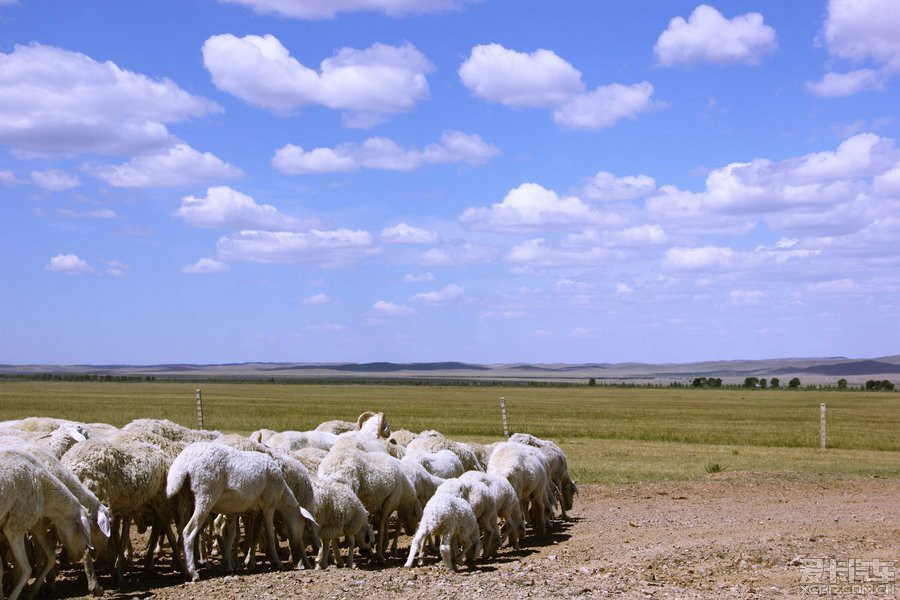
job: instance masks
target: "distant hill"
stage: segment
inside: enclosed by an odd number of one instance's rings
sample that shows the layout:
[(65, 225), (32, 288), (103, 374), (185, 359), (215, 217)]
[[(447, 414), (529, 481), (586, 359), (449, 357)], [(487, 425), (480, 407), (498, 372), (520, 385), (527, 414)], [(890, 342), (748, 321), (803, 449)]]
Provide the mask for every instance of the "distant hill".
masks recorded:
[(799, 369), (788, 367), (771, 372), (777, 375), (803, 373), (836, 376), (852, 376), (869, 375), (900, 374), (900, 365), (883, 362), (876, 360), (861, 360), (832, 364), (818, 365)]

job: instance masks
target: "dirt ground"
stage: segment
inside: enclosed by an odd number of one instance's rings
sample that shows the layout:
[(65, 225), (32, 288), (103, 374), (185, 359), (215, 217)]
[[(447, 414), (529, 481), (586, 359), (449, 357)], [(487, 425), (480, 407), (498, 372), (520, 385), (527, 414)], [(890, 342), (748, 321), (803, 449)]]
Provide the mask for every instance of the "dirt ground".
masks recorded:
[[(106, 590), (106, 598), (296, 598), (329, 599), (352, 597), (381, 598), (454, 598), (477, 599), (510, 598), (789, 598), (812, 597), (801, 585), (808, 558), (875, 559), (900, 562), (900, 480), (872, 478), (817, 479), (796, 475), (757, 475), (745, 473), (719, 473), (701, 481), (631, 485), (583, 485), (569, 522), (557, 521), (546, 539), (527, 538), (521, 550), (504, 549), (497, 560), (479, 564), (474, 569), (453, 574), (431, 557), (422, 568), (402, 569), (405, 556), (390, 559), (387, 567), (373, 568), (364, 561), (354, 570), (330, 568), (324, 571), (242, 572), (227, 577), (215, 566), (201, 572), (202, 582), (190, 585), (164, 561), (154, 575), (133, 566), (121, 590)], [(58, 582), (53, 597), (76, 597), (86, 592), (83, 574), (68, 569)], [(865, 598), (895, 597), (882, 592)]]

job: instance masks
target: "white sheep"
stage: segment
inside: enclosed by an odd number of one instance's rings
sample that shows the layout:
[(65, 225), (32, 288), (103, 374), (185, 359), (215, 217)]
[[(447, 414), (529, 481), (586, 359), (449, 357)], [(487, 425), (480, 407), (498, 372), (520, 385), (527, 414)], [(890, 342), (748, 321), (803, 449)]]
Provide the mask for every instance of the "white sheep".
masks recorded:
[(537, 448), (513, 442), (504, 442), (497, 445), (490, 457), (487, 472), (507, 479), (517, 494), (523, 514), (528, 516), (540, 536), (545, 534), (547, 513), (552, 510), (554, 499), (552, 495), (548, 461)]
[[(480, 532), (474, 511), (468, 502), (453, 495), (441, 494), (433, 497), (426, 505), (419, 525), (412, 540), (408, 557), (404, 566), (408, 568), (412, 567), (416, 556), (420, 555), (420, 565), (424, 545), (427, 539), (433, 536), (440, 538), (440, 553), (445, 565), (452, 571), (456, 570), (458, 556), (465, 556), (468, 564), (472, 565), (480, 550)], [(457, 553), (458, 547), (462, 550)]]
[(495, 548), (501, 538), (498, 522), (497, 506), (489, 488), (479, 480), (473, 479), (464, 480), (458, 479), (448, 479), (437, 488), (434, 495), (451, 495), (462, 499), (469, 503), (472, 508), (484, 539), (483, 550), (489, 550)]
[(560, 502), (562, 509), (562, 517), (568, 519), (567, 511), (572, 509), (574, 496), (578, 494), (576, 482), (572, 480), (569, 474), (566, 456), (558, 445), (552, 441), (539, 438), (530, 434), (516, 433), (510, 436), (510, 441), (525, 444), (539, 449), (548, 460), (550, 468), (550, 478), (557, 488), (560, 494)]
[(418, 434), (406, 429), (399, 429), (397, 430), (393, 430), (388, 437), (388, 441), (401, 446), (406, 447)]
[[(274, 516), (277, 511), (289, 532), (292, 556), (300, 556), (299, 569), (308, 566), (303, 539), (305, 519), (316, 522), (311, 513), (300, 505), (287, 485), (281, 469), (273, 458), (260, 452), (242, 451), (214, 442), (198, 442), (187, 446), (172, 464), (167, 478), (166, 493), (169, 498), (191, 496), (195, 509), (183, 527), (184, 551), (189, 575), (194, 582), (200, 580), (194, 558), (194, 545), (200, 530), (212, 511), (221, 514), (241, 514), (253, 511), (262, 513), (267, 552), (271, 564), (279, 570), (283, 567), (277, 552), (274, 530)], [(229, 561), (231, 553), (230, 543), (226, 543), (223, 553)], [(248, 539), (255, 540), (252, 532)]]
[[(0, 520), (3, 534), (8, 542), (17, 574), (16, 580), (9, 599), (16, 600), (27, 582), (32, 570), (25, 547), (25, 532), (31, 531), (33, 539), (44, 553), (45, 563), (35, 581), (33, 593), (37, 592), (48, 572), (55, 566), (56, 560), (55, 550), (46, 537), (46, 530), (40, 519), (47, 519), (52, 523), (70, 558), (83, 557), (90, 548), (90, 526), (87, 511), (62, 482), (25, 452), (8, 449), (0, 451)], [(2, 560), (0, 560), (0, 585), (2, 585)]]
[(371, 411), (367, 411), (359, 415), (357, 422), (357, 427), (360, 431), (373, 437), (388, 438), (391, 433), (391, 429), (383, 412), (376, 413)]
[(316, 569), (327, 569), (330, 555), (333, 547), (336, 566), (343, 566), (338, 542), (340, 535), (344, 535), (348, 548), (348, 566), (353, 569), (355, 547), (359, 546), (361, 550), (372, 551), (375, 542), (374, 533), (368, 522), (368, 514), (360, 500), (347, 485), (334, 480), (315, 477), (312, 482), (315, 498), (315, 514), (319, 527), (319, 534), (321, 538), (321, 546), (316, 561)]
[(332, 433), (337, 435), (349, 431), (353, 431), (358, 429), (357, 424), (352, 422), (340, 420), (330, 420), (322, 423), (315, 428), (316, 431), (322, 431)]
[(333, 449), (319, 466), (318, 473), (319, 478), (330, 478), (348, 485), (359, 498), (376, 523), (377, 527), (378, 542), (375, 555), (377, 562), (383, 563), (387, 540), (388, 520), (394, 511), (398, 511), (398, 522), (403, 525), (409, 535), (413, 533), (422, 513), (422, 505), (418, 502), (413, 485), (406, 476), (399, 460), (380, 452), (363, 452), (351, 447)]
[(216, 431), (194, 430), (171, 421), (167, 419), (146, 419), (137, 419), (129, 423), (122, 428), (124, 430), (135, 430), (144, 431), (156, 434), (173, 441), (191, 443), (199, 441), (210, 441), (222, 436), (220, 432)]
[(436, 452), (427, 453), (415, 452), (408, 452), (404, 460), (409, 460), (417, 463), (421, 465), (430, 473), (435, 476), (443, 479), (456, 478), (463, 474), (466, 470), (462, 462), (457, 455), (447, 449), (443, 449)]
[(290, 453), (293, 457), (299, 461), (311, 472), (316, 472), (320, 463), (327, 456), (328, 452), (322, 449), (309, 447), (310, 448), (302, 448)]
[(518, 547), (519, 541), (525, 532), (525, 522), (518, 496), (509, 481), (501, 476), (475, 471), (468, 471), (459, 477), (459, 481), (478, 481), (487, 486), (494, 501), (498, 518), (504, 521), (501, 531), (501, 539), (493, 540), (491, 545), (484, 544), (483, 557), (492, 557), (505, 540), (509, 540), (510, 546)]
[(423, 454), (434, 453), (445, 449), (454, 453), (460, 459), (466, 471), (473, 470), (484, 471), (485, 467), (478, 458), (475, 452), (467, 444), (454, 441), (435, 430), (428, 430), (422, 432), (414, 439), (409, 442), (406, 448), (407, 453), (414, 453)]
[(268, 446), (278, 448), (290, 452), (309, 447), (319, 448), (327, 451), (334, 445), (338, 438), (338, 436), (332, 433), (321, 431), (282, 431), (271, 436), (264, 442)]

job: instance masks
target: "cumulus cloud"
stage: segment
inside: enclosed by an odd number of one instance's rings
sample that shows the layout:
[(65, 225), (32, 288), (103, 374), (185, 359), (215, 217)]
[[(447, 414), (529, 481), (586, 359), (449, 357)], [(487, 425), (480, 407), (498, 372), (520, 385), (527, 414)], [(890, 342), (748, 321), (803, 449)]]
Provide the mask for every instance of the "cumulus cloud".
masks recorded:
[(83, 54), (37, 43), (26, 46), (16, 45), (10, 54), (0, 53), (0, 103), (4, 108), (0, 113), (0, 142), (19, 150), (46, 153), (93, 153), (121, 155), (168, 145), (173, 139), (165, 125), (221, 111), (220, 107), (209, 100), (189, 94), (168, 79), (155, 79), (121, 68), (111, 61), (98, 62)]
[(39, 187), (46, 190), (59, 192), (71, 190), (81, 185), (81, 181), (78, 175), (60, 170), (56, 169), (50, 169), (41, 171), (31, 171), (31, 180)]
[(393, 46), (377, 43), (364, 50), (343, 47), (333, 56), (322, 61), (318, 71), (302, 65), (273, 35), (258, 36), (250, 35), (240, 38), (230, 34), (211, 36), (203, 45), (203, 61), (217, 88), (234, 95), (249, 103), (282, 114), (288, 114), (301, 107), (314, 104), (351, 112), (346, 124), (360, 126), (372, 126), (391, 114), (409, 111), (419, 101), (429, 97), (429, 89), (426, 74), (433, 70), (431, 63), (413, 45)]
[(11, 186), (20, 185), (26, 183), (25, 181), (20, 179), (10, 170), (0, 170), (0, 185), (7, 186)]
[(277, 150), (271, 161), (273, 167), (286, 174), (302, 174), (352, 172), (363, 168), (396, 171), (409, 171), (433, 164), (462, 163), (472, 165), (483, 164), (500, 153), (496, 147), (483, 141), (478, 135), (454, 131), (445, 131), (442, 136), (440, 142), (428, 145), (422, 150), (405, 148), (390, 139), (382, 137), (369, 138), (361, 143), (344, 143), (333, 148), (321, 147), (306, 150), (290, 143)]
[(777, 47), (775, 29), (765, 24), (762, 14), (753, 12), (727, 19), (717, 10), (709, 5), (701, 4), (695, 8), (687, 20), (679, 16), (672, 18), (667, 28), (659, 37), (653, 49), (659, 65), (667, 67), (703, 63), (725, 64), (730, 63), (758, 64), (768, 55), (774, 52)]
[(697, 270), (721, 267), (726, 268), (733, 266), (736, 254), (730, 247), (709, 246), (691, 248), (687, 247), (676, 247), (668, 249), (665, 253), (663, 260), (663, 268), (671, 270)]
[(74, 254), (61, 254), (51, 257), (49, 263), (46, 268), (50, 271), (67, 275), (77, 275), (92, 272), (93, 270), (87, 262)]
[(460, 67), (459, 74), (464, 84), (476, 95), (488, 101), (500, 103), (510, 107), (553, 108), (554, 120), (563, 128), (596, 130), (612, 126), (622, 118), (631, 118), (652, 107), (653, 86), (646, 81), (634, 85), (612, 84), (600, 86), (588, 92), (581, 78), (581, 72), (550, 50), (540, 49), (530, 53), (515, 51), (495, 43), (473, 47), (469, 57)]
[(303, 304), (314, 305), (321, 305), (328, 304), (331, 300), (327, 294), (321, 293), (309, 297), (303, 300)]
[(410, 283), (427, 282), (435, 281), (435, 276), (430, 272), (427, 272), (419, 274), (405, 274), (402, 281)]
[(507, 261), (521, 266), (534, 267), (557, 267), (593, 265), (602, 264), (609, 261), (615, 255), (612, 250), (600, 247), (575, 248), (571, 247), (558, 247), (548, 246), (545, 238), (538, 238), (525, 241), (513, 247), (506, 256)]
[(410, 226), (405, 223), (401, 223), (395, 226), (383, 229), (381, 233), (381, 240), (386, 243), (405, 244), (434, 244), (440, 242), (440, 235), (435, 231), (422, 229)]
[(864, 90), (883, 90), (883, 83), (881, 77), (873, 69), (860, 69), (844, 73), (829, 72), (824, 75), (822, 80), (815, 82), (807, 82), (806, 87), (813, 94), (824, 97), (844, 97), (853, 95)]
[(381, 300), (374, 303), (372, 308), (381, 315), (395, 317), (407, 316), (416, 313), (413, 309), (406, 306), (393, 303), (387, 301)]
[(221, 2), (244, 5), (261, 14), (277, 14), (281, 16), (300, 19), (333, 19), (338, 13), (364, 11), (369, 12), (382, 12), (393, 17), (459, 9), (467, 2), (472, 2), (478, 0), (220, 0)]
[(625, 201), (647, 196), (655, 190), (656, 184), (653, 178), (642, 174), (634, 176), (617, 177), (613, 174), (605, 171), (599, 171), (597, 174), (585, 180), (580, 188), (580, 194), (585, 198), (593, 200), (610, 201)]
[(208, 258), (202, 258), (194, 263), (185, 266), (181, 268), (180, 272), (184, 274), (216, 274), (225, 273), (231, 271), (231, 267), (226, 263), (216, 260)]
[(189, 225), (197, 227), (213, 228), (295, 230), (309, 227), (311, 223), (283, 214), (274, 206), (256, 203), (253, 198), (226, 186), (208, 188), (206, 197), (198, 198), (190, 195), (183, 198), (180, 206), (174, 215)]
[(345, 229), (329, 230), (321, 230), (313, 229), (305, 232), (245, 230), (221, 237), (217, 242), (218, 255), (222, 260), (262, 263), (313, 264), (325, 267), (340, 267), (357, 262), (378, 252), (371, 235), (365, 231)]
[(579, 229), (590, 224), (616, 225), (622, 223), (622, 217), (616, 213), (598, 210), (590, 206), (575, 196), (560, 197), (556, 192), (547, 189), (535, 183), (524, 183), (510, 191), (501, 202), (493, 204), (490, 208), (467, 208), (460, 217), (460, 222), (473, 229), (512, 232), (516, 231), (561, 230)]
[(186, 144), (180, 143), (161, 151), (135, 157), (123, 164), (88, 167), (89, 172), (114, 187), (132, 188), (184, 186), (199, 183), (237, 178), (243, 175), (242, 171), (208, 152), (201, 153)]
[(571, 234), (566, 237), (566, 243), (573, 246), (582, 245), (597, 245), (611, 248), (640, 247), (654, 246), (666, 243), (669, 239), (663, 228), (656, 224), (643, 224), (622, 229), (599, 231), (591, 229), (585, 230), (579, 233)]
[(420, 264), (427, 267), (452, 267), (491, 262), (498, 255), (498, 251), (495, 247), (467, 242), (441, 248), (432, 248), (424, 252), (420, 259)]
[(449, 284), (439, 290), (421, 293), (414, 295), (414, 300), (429, 304), (442, 304), (454, 300), (463, 294), (464, 290), (461, 286), (454, 284)]
[(830, 0), (822, 34), (826, 46), (831, 54), (837, 57), (858, 61), (868, 59), (882, 66), (888, 71), (900, 71), (900, 37), (896, 34), (900, 29), (900, 13), (894, 0)]

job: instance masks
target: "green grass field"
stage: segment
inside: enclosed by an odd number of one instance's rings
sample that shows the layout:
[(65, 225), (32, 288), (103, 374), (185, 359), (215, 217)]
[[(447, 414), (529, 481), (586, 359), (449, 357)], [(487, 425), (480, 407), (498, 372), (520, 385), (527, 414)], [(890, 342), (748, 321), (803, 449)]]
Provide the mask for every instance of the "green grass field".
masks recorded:
[[(511, 431), (524, 431), (559, 441), (570, 458), (570, 467), (582, 481), (647, 481), (706, 477), (705, 465), (718, 463), (727, 471), (788, 471), (801, 473), (900, 476), (900, 394), (862, 392), (592, 388), (584, 387), (560, 388), (237, 384), (202, 384), (206, 428), (244, 433), (263, 428), (307, 430), (328, 419), (354, 420), (363, 410), (384, 410), (392, 426), (416, 431), (433, 428), (458, 438), (485, 441), (502, 436), (498, 397), (506, 396)], [(101, 421), (120, 426), (138, 417), (163, 417), (196, 427), (195, 384), (169, 383), (100, 383), (0, 382), (0, 420), (36, 416), (53, 416), (88, 422)], [(828, 451), (819, 451), (819, 402), (828, 404)]]

